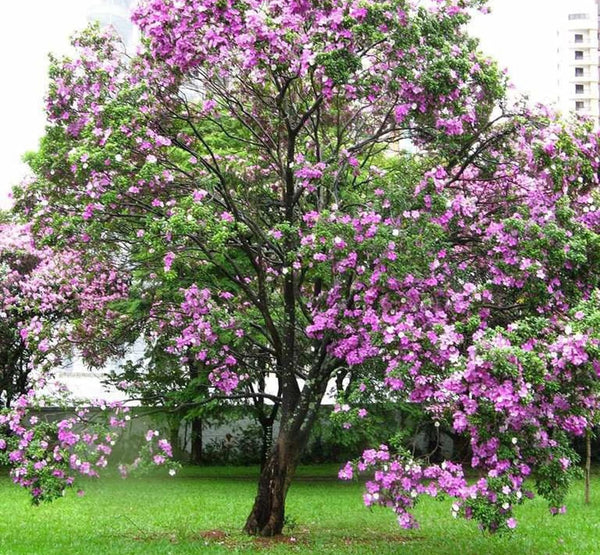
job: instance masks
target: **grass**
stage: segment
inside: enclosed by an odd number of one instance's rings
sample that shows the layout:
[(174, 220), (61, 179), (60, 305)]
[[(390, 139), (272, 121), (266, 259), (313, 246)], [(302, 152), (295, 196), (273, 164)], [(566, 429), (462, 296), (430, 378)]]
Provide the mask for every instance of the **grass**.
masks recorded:
[(422, 529), (414, 531), (399, 530), (390, 510), (366, 510), (361, 503), (361, 484), (340, 482), (335, 479), (337, 466), (303, 467), (289, 493), (287, 509), (288, 521), (287, 538), (278, 541), (249, 538), (239, 533), (254, 497), (256, 468), (186, 468), (175, 478), (160, 476), (123, 480), (113, 477), (87, 483), (85, 496), (80, 498), (73, 492), (50, 505), (32, 507), (26, 493), (12, 484), (7, 476), (0, 477), (0, 554), (121, 555), (248, 553), (351, 554), (446, 554), (469, 555), (508, 554), (600, 554), (600, 477), (595, 477), (592, 487), (592, 505), (583, 505), (583, 483), (578, 483), (568, 499), (568, 514), (552, 517), (540, 498), (518, 509), (519, 526), (513, 536), (488, 536), (479, 532), (475, 523), (450, 518), (450, 501), (424, 499), (416, 511)]

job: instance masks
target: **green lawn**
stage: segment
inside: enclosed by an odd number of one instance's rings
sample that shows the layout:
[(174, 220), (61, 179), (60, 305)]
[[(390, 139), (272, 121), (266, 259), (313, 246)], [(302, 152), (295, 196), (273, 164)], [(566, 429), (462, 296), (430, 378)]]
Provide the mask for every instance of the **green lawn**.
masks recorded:
[(238, 534), (254, 496), (256, 470), (245, 468), (185, 468), (176, 478), (156, 477), (122, 480), (115, 477), (87, 483), (85, 496), (80, 498), (73, 491), (53, 504), (36, 507), (31, 506), (26, 492), (12, 485), (6, 475), (0, 478), (0, 555), (70, 554), (101, 555), (212, 553), (250, 553), (383, 554), (400, 553), (425, 555), (444, 554), (472, 555), (587, 554), (600, 553), (600, 477), (594, 480), (591, 506), (582, 505), (583, 484), (579, 482), (570, 496), (567, 515), (551, 517), (542, 500), (535, 500), (520, 508), (517, 516), (521, 523), (512, 537), (492, 537), (481, 534), (474, 523), (450, 518), (450, 501), (424, 500), (416, 510), (422, 529), (415, 531), (403, 531), (396, 526), (392, 512), (381, 509), (370, 511), (362, 506), (360, 484), (339, 482), (335, 479), (336, 467), (303, 467), (289, 494), (287, 512), (290, 523), (285, 541), (258, 540)]

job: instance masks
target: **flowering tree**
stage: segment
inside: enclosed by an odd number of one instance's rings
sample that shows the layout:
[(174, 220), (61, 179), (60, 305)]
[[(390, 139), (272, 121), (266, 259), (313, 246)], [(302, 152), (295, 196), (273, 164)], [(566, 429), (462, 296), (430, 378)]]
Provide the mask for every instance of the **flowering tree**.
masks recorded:
[(9, 407), (14, 399), (27, 391), (28, 377), (31, 369), (30, 365), (32, 357), (22, 336), (20, 326), (24, 320), (20, 310), (16, 305), (15, 300), (19, 298), (27, 278), (41, 260), (23, 244), (23, 237), (19, 235), (18, 230), (5, 224), (0, 229), (0, 273), (2, 285), (0, 307), (2, 320), (0, 324), (0, 381), (0, 396), (2, 406)]
[(98, 260), (85, 269), (80, 263), (81, 254), (71, 249), (64, 249), (58, 254), (47, 247), (37, 248), (27, 227), (5, 222), (0, 227), (0, 310), (2, 315), (1, 356), (2, 365), (1, 382), (2, 406), (9, 407), (18, 396), (26, 393), (30, 387), (30, 375), (34, 369), (40, 370), (54, 368), (60, 364), (63, 355), (70, 355), (73, 345), (80, 342), (90, 328), (98, 328), (94, 323), (94, 310), (103, 307), (108, 303), (125, 296), (126, 285), (118, 275)]
[[(280, 429), (259, 480), (257, 497), (244, 529), (251, 534), (273, 535), (283, 530), (285, 496), (329, 383), (335, 378), (347, 400), (368, 399), (373, 387), (424, 405), (437, 419), (447, 418), (457, 431), (470, 432), (476, 464), (489, 474), (473, 490), (455, 467), (425, 469), (392, 459), (386, 447), (364, 454), (359, 469), (381, 464), (366, 501), (392, 505), (406, 526), (415, 495), (439, 488), (459, 497), (456, 511), (478, 518), (489, 530), (512, 525), (511, 507), (520, 497), (523, 477), (535, 469), (542, 492), (557, 500), (571, 463), (561, 432), (579, 433), (588, 426), (595, 406), (594, 319), (597, 247), (594, 189), (597, 178), (597, 137), (585, 126), (564, 127), (545, 113), (491, 116), (503, 93), (503, 79), (463, 30), (468, 10), (481, 2), (440, 0), (421, 7), (404, 0), (368, 1), (148, 0), (133, 15), (145, 38), (139, 56), (124, 58), (112, 36), (89, 29), (74, 40), (79, 56), (53, 63), (47, 109), (49, 125), (39, 153), (30, 159), (38, 180), (16, 193), (20, 210), (34, 220), (37, 236), (56, 246), (68, 244), (102, 257), (129, 277), (128, 294), (136, 303), (107, 303), (103, 329), (129, 339), (140, 335), (191, 370), (188, 379), (199, 386), (197, 401), (246, 401), (280, 416)], [(404, 138), (421, 154), (394, 155)], [(366, 417), (365, 408), (348, 406), (348, 419)], [(98, 346), (88, 356), (103, 356)]]

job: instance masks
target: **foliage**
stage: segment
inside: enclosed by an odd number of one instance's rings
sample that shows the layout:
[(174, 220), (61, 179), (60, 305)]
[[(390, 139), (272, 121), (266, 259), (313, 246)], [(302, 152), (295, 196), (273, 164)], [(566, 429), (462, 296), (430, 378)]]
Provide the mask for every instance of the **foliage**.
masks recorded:
[[(471, 439), (472, 465), (485, 471), (485, 477), (470, 487), (459, 468), (422, 467), (412, 460), (396, 462), (385, 447), (364, 454), (357, 468), (376, 467), (379, 478), (369, 486), (376, 503), (393, 504), (403, 526), (417, 525), (408, 511), (413, 506), (415, 495), (445, 491), (458, 498), (455, 510), (468, 518), (476, 518), (489, 531), (516, 527), (512, 509), (532, 493), (522, 487), (527, 476), (534, 475), (538, 492), (549, 500), (551, 511), (559, 513), (578, 458), (569, 445), (568, 434), (581, 436), (595, 421), (598, 401), (598, 336), (597, 317), (599, 298), (597, 276), (598, 249), (596, 192), (597, 174), (584, 171), (597, 166), (597, 136), (589, 124), (563, 124), (539, 115), (537, 120), (521, 122), (507, 154), (496, 152), (493, 181), (477, 167), (462, 166), (450, 182), (441, 167), (421, 183), (420, 188), (435, 186), (448, 200), (436, 217), (433, 200), (424, 218), (446, 230), (426, 269), (418, 276), (411, 274), (382, 295), (381, 288), (365, 283), (363, 297), (372, 296), (366, 306), (385, 303), (391, 310), (384, 320), (390, 325), (365, 339), (373, 345), (373, 336), (386, 343), (400, 336), (404, 348), (384, 357), (388, 362), (387, 379), (392, 390), (408, 391), (408, 398)], [(393, 258), (384, 265), (393, 276), (402, 275)], [(405, 310), (398, 310), (397, 295), (410, 299)], [(554, 154), (550, 168), (546, 152)], [(348, 478), (352, 471), (349, 465), (343, 473)], [(563, 166), (557, 181), (556, 165)], [(512, 157), (519, 149), (524, 159)], [(391, 280), (380, 270), (380, 279)], [(364, 320), (365, 308), (357, 315)]]
[(256, 425), (249, 425), (233, 429), (222, 438), (215, 438), (203, 447), (203, 459), (209, 464), (234, 465), (255, 465), (261, 463), (262, 435), (262, 429)]

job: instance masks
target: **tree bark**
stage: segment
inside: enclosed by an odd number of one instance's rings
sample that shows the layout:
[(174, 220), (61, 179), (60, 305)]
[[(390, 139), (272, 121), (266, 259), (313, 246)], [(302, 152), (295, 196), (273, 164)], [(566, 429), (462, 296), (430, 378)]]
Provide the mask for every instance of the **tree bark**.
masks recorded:
[(264, 468), (267, 462), (269, 454), (271, 450), (273, 435), (273, 427), (272, 423), (261, 422), (262, 430), (262, 438), (261, 453), (260, 464), (261, 470)]
[(300, 456), (303, 446), (297, 442), (291, 441), (285, 435), (280, 433), (277, 442), (262, 468), (258, 484), (258, 490), (253, 507), (244, 527), (244, 531), (250, 535), (271, 536), (282, 534), (285, 518), (285, 499)]

